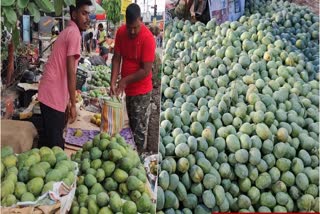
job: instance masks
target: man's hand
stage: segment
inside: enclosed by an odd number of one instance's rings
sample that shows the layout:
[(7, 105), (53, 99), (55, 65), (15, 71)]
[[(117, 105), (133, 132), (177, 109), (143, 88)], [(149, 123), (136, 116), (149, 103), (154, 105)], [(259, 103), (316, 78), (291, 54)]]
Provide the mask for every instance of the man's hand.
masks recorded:
[(127, 82), (125, 78), (122, 78), (118, 83), (118, 85), (116, 91), (116, 96), (122, 95), (120, 96), (122, 96), (125, 89), (127, 85)]
[(116, 95), (116, 88), (115, 84), (111, 83), (110, 88), (110, 94), (111, 96)]
[(100, 45), (101, 45), (107, 41), (108, 40), (107, 36), (105, 39), (100, 41), (99, 44)]
[(76, 106), (77, 105), (71, 105), (69, 111), (69, 123), (71, 124), (75, 122), (77, 117)]
[(117, 88), (116, 85), (119, 74), (120, 69), (121, 57), (119, 53), (115, 52), (112, 58), (112, 64), (111, 81), (110, 94), (114, 96), (117, 92)]
[(76, 81), (75, 62), (75, 56), (68, 56), (67, 59), (67, 67), (68, 85), (68, 89), (70, 97), (70, 104), (68, 116), (69, 116), (69, 122), (72, 123), (76, 120)]

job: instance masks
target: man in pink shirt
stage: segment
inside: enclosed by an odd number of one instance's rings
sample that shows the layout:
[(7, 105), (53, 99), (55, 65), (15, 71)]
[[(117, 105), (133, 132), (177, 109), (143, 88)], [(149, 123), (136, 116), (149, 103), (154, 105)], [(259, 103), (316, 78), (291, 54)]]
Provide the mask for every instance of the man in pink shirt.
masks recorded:
[[(76, 120), (76, 101), (75, 97), (76, 85), (76, 70), (80, 56), (81, 40), (81, 31), (85, 31), (89, 27), (90, 21), (89, 15), (90, 11), (89, 8), (92, 4), (91, 0), (76, 0), (76, 6), (70, 6), (71, 19), (66, 29), (61, 32), (56, 40), (51, 54), (45, 66), (44, 73), (39, 85), (38, 98), (40, 102), (40, 106), (44, 129), (45, 136), (45, 144), (40, 146), (46, 146), (50, 147), (57, 146), (64, 148), (63, 131), (65, 124), (65, 114), (68, 114), (69, 122), (72, 123)], [(67, 107), (69, 104), (68, 110), (67, 112)]]

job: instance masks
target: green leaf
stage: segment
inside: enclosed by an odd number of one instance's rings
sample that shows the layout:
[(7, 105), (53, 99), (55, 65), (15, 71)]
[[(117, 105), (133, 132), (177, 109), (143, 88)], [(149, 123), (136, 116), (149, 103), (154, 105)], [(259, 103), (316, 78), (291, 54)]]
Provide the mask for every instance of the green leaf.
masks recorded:
[(54, 7), (56, 16), (60, 16), (62, 13), (63, 6), (64, 2), (64, 0), (55, 0), (54, 3)]
[(19, 17), (23, 15), (24, 9), (22, 8), (17, 7), (16, 10), (17, 13)]
[(24, 9), (22, 8), (24, 8), (28, 5), (29, 1), (30, 0), (17, 0), (17, 4), (18, 8)]
[(1, 1), (1, 5), (2, 7), (6, 6), (10, 6), (14, 4), (15, 0), (3, 0)]
[(20, 32), (19, 31), (16, 26), (13, 30), (13, 34), (12, 37), (14, 45), (17, 46), (19, 45)]
[(30, 13), (31, 16), (34, 16), (35, 11), (38, 10), (38, 9), (35, 3), (33, 2), (31, 2), (29, 3), (27, 8)]
[(17, 21), (17, 16), (15, 12), (12, 7), (2, 7), (2, 8), (7, 19), (10, 24), (15, 25)]
[(28, 5), (28, 10), (30, 13), (32, 17), (33, 15), (34, 20), (33, 21), (37, 23), (40, 21), (40, 13), (36, 5), (34, 4), (36, 3), (30, 2)]
[(39, 10), (44, 11), (46, 13), (50, 13), (54, 11), (54, 7), (51, 1), (47, 0), (34, 0), (36, 4), (39, 8)]
[(10, 24), (7, 19), (8, 18), (4, 17), (4, 25), (7, 29), (9, 32), (13, 27), (15, 25)]
[(76, 0), (64, 0), (64, 3), (68, 6), (72, 5), (75, 6), (76, 6), (75, 1)]
[(41, 15), (40, 17), (40, 13), (37, 9), (35, 12), (34, 19), (33, 21), (36, 23), (38, 23), (40, 21)]

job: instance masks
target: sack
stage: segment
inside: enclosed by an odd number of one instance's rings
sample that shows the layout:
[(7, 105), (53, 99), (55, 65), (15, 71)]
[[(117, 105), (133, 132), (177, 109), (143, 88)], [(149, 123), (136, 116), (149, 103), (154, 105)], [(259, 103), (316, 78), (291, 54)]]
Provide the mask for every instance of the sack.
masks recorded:
[(124, 125), (124, 113), (123, 102), (120, 98), (114, 97), (113, 98), (107, 99), (100, 99), (100, 103), (102, 111), (101, 112), (101, 126), (100, 128), (101, 132), (105, 132), (112, 136), (120, 132), (122, 129)]

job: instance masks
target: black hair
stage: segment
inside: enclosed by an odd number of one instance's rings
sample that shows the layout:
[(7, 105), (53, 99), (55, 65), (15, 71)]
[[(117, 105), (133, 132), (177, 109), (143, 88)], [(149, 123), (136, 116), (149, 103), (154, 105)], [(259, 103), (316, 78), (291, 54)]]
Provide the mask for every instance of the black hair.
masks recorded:
[(139, 5), (134, 3), (132, 3), (127, 7), (126, 12), (126, 21), (129, 25), (130, 24), (134, 22), (138, 19), (141, 18), (141, 11)]
[(93, 33), (91, 31), (89, 34), (89, 38), (92, 39), (93, 37)]
[(85, 5), (92, 6), (92, 4), (91, 0), (76, 0), (76, 6), (71, 5), (69, 8), (70, 10), (70, 15), (72, 18), (72, 12), (77, 10), (83, 6)]
[(98, 28), (103, 28), (103, 24), (101, 23), (99, 23)]

